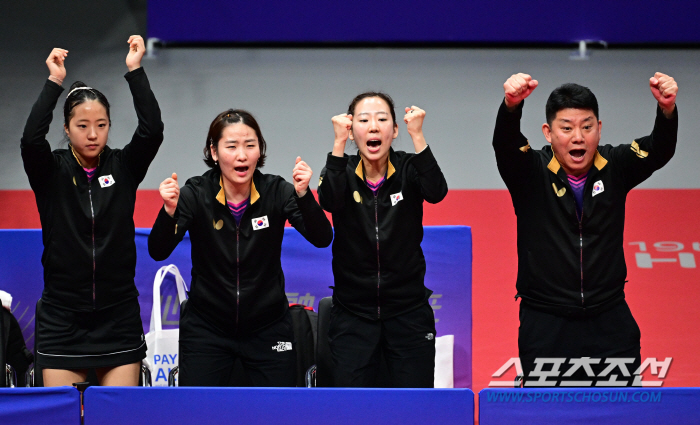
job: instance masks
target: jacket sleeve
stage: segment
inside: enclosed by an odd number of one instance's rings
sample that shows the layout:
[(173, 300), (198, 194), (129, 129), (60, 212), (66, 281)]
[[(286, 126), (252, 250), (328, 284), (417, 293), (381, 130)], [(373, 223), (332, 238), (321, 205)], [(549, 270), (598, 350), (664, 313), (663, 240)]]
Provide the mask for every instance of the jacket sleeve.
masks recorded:
[(297, 195), (293, 185), (284, 181), (283, 188), (283, 195), (286, 200), (284, 207), (284, 212), (290, 224), (312, 244), (316, 247), (321, 248), (327, 247), (331, 244), (333, 237), (333, 230), (324, 212), (317, 202), (310, 188), (302, 198)]
[(346, 170), (349, 158), (347, 155), (340, 157), (336, 157), (329, 153), (327, 157), (327, 161), (326, 165), (321, 172), (319, 185), (317, 190), (320, 204), (326, 211), (333, 212), (343, 209), (345, 201), (345, 196), (347, 181)]
[(170, 217), (162, 206), (148, 238), (148, 248), (149, 254), (155, 261), (162, 261), (168, 258), (175, 248), (182, 240), (189, 229), (193, 220), (196, 210), (196, 195), (191, 185), (187, 184), (181, 188), (180, 195), (174, 217)]
[(447, 184), (444, 176), (429, 146), (427, 146), (424, 150), (419, 153), (414, 155), (412, 159), (412, 164), (417, 172), (416, 181), (420, 187), (423, 198), (428, 202), (434, 204), (443, 200), (447, 194), (448, 190)]
[(528, 177), (529, 177), (534, 169), (535, 161), (535, 156), (527, 139), (520, 131), (520, 123), (524, 101), (519, 105), (515, 111), (509, 112), (503, 100), (498, 112), (492, 144), (494, 149), (499, 172), (506, 185), (511, 192)]
[(613, 148), (612, 155), (622, 175), (626, 190), (630, 190), (648, 178), (652, 173), (666, 165), (674, 155), (677, 142), (678, 124), (678, 118), (677, 105), (671, 118), (666, 118), (661, 109), (657, 106), (655, 123), (651, 135), (635, 139), (632, 144), (624, 144)]
[(137, 185), (144, 179), (149, 166), (156, 154), (164, 138), (163, 133), (164, 126), (161, 119), (161, 112), (157, 101), (151, 89), (149, 81), (142, 67), (125, 74), (131, 92), (138, 120), (138, 125), (133, 135), (130, 143), (126, 145), (122, 151), (122, 159), (131, 173)]
[(32, 188), (35, 192), (44, 185), (53, 170), (54, 160), (50, 145), (46, 138), (56, 104), (63, 88), (52, 81), (47, 80), (37, 100), (34, 104), (26, 123), (21, 141), (21, 154), (25, 170)]

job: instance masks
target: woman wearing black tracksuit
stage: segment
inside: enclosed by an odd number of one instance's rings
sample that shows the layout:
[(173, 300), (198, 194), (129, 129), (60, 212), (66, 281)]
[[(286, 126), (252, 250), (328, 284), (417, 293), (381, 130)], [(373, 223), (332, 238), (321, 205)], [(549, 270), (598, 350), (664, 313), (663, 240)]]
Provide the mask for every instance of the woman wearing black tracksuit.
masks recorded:
[[(321, 207), (332, 213), (335, 230), (333, 246), (333, 270), (335, 283), (329, 333), (330, 346), (334, 361), (333, 385), (347, 387), (373, 387), (375, 383), (381, 351), (387, 361), (392, 387), (432, 387), (434, 380), (435, 332), (434, 315), (428, 301), (432, 292), (423, 285), (426, 265), (420, 244), (423, 237), (423, 200), (433, 203), (441, 201), (447, 194), (446, 181), (422, 134), (422, 123), (426, 112), (417, 107), (406, 108), (404, 119), (416, 153), (394, 151), (390, 145), (398, 133), (392, 98), (383, 93), (367, 92), (357, 96), (349, 106), (348, 113), (334, 117), (335, 145), (321, 174), (318, 191)], [(343, 154), (348, 137), (356, 143), (360, 154), (351, 156)]]
[(296, 355), (293, 332), (280, 257), (285, 224), (287, 220), (314, 246), (326, 248), (334, 237), (330, 223), (308, 188), (312, 170), (298, 157), (293, 172), (294, 185), (277, 176), (261, 173), (258, 169), (264, 165), (266, 145), (257, 122), (244, 110), (229, 110), (219, 114), (211, 124), (204, 151), (205, 161), (212, 169), (200, 176), (189, 179), (180, 191), (175, 174), (161, 184), (160, 190), (164, 203), (149, 237), (149, 253), (157, 261), (166, 259), (189, 230), (191, 242), (192, 278), (188, 302), (180, 318), (179, 364), (180, 370), (179, 386), (228, 386), (235, 359), (239, 358), (253, 386), (294, 386), (296, 378)]
[(52, 150), (46, 138), (65, 75), (64, 61), (68, 51), (54, 48), (46, 62), (51, 73), (27, 121), (21, 143), (21, 150), (24, 167), (35, 195), (42, 225), (44, 280), (41, 308), (37, 308), (37, 364), (43, 367), (44, 386), (66, 385), (85, 380), (87, 369), (95, 368), (101, 385), (137, 385), (139, 365), (146, 352), (136, 288), (134, 281), (136, 258), (133, 216), (136, 192), (164, 137), (159, 107), (140, 62), (145, 49), (142, 37), (132, 35), (129, 39), (130, 50), (126, 60), (129, 71), (125, 76), (131, 90), (138, 119), (138, 126), (130, 142), (122, 149), (112, 149), (106, 145), (110, 125), (109, 104), (102, 93), (79, 82), (74, 84), (66, 98), (64, 109), (64, 130), (70, 142), (68, 149)]

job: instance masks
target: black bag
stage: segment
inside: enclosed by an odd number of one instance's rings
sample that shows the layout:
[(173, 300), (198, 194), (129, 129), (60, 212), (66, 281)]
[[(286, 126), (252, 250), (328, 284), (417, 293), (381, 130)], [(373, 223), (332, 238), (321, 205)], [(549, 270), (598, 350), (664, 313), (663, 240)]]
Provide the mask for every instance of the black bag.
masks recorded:
[(296, 387), (305, 387), (305, 373), (311, 366), (316, 364), (316, 341), (318, 318), (318, 313), (314, 312), (312, 307), (308, 307), (300, 304), (290, 304), (289, 311), (292, 318), (294, 335), (296, 343), (297, 365), (297, 372)]

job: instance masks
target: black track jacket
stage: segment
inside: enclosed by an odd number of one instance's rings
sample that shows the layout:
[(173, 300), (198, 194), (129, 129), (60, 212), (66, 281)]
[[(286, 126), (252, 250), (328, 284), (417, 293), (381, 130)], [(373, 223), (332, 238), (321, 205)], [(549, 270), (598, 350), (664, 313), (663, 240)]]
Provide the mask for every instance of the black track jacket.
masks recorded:
[(309, 189), (301, 199), (297, 196), (293, 185), (279, 176), (263, 174), (258, 170), (254, 172), (249, 205), (246, 209), (238, 226), (226, 202), (219, 169), (212, 169), (200, 176), (189, 179), (181, 190), (175, 215), (171, 218), (162, 207), (148, 239), (149, 254), (157, 261), (166, 260), (189, 229), (191, 244), (192, 276), (188, 309), (191, 305), (211, 324), (224, 333), (232, 336), (249, 334), (260, 330), (281, 319), (288, 309), (288, 302), (285, 293), (285, 281), (280, 258), (285, 224), (286, 220), (316, 247), (328, 247), (333, 237), (331, 225)]
[(627, 272), (623, 249), (623, 238), (626, 198), (629, 191), (667, 163), (674, 154), (677, 138), (677, 109), (672, 119), (667, 119), (658, 107), (654, 128), (651, 135), (635, 139), (631, 144), (599, 146), (585, 184), (582, 217), (580, 222), (576, 214), (574, 197), (565, 172), (554, 156), (550, 145), (539, 151), (532, 150), (528, 141), (520, 132), (520, 121), (523, 101), (517, 110), (511, 113), (503, 102), (499, 110), (493, 140), (493, 145), (500, 174), (509, 190), (517, 219), (517, 242), (518, 258), (517, 295), (534, 307), (564, 316), (594, 314), (612, 306), (623, 299)]
[(392, 317), (420, 306), (433, 293), (424, 286), (426, 265), (421, 246), (423, 235), (423, 201), (438, 203), (446, 196), (448, 190), (446, 181), (429, 146), (418, 154), (390, 150), (387, 176), (376, 197), (366, 183), (360, 155), (337, 157), (329, 154), (319, 182), (318, 193), (321, 206), (332, 214), (335, 233), (333, 247), (334, 299), (353, 313), (374, 320)]
[(56, 104), (63, 88), (50, 80), (46, 83), (28, 118), (21, 141), (21, 151), (24, 167), (35, 196), (42, 226), (44, 279), (43, 301), (68, 309), (80, 311), (99, 310), (138, 296), (134, 280), (136, 260), (135, 234), (133, 216), (137, 187), (143, 179), (163, 140), (163, 126), (159, 107), (142, 67), (125, 74), (132, 94), (139, 125), (130, 142), (122, 149), (103, 148), (93, 181), (89, 183), (85, 172), (69, 149), (59, 149), (52, 151), (46, 137)]

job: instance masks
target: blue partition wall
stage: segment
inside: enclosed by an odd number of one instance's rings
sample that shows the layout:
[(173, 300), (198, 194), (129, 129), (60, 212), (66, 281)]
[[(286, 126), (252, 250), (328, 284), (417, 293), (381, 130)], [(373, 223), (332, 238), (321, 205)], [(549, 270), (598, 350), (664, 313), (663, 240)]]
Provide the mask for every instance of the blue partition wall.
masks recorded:
[(657, 425), (662, 424), (685, 425), (700, 425), (700, 413), (698, 409), (700, 402), (700, 388), (600, 388), (543, 389), (485, 389), (479, 392), (479, 425), (514, 425), (531, 424), (548, 425), (573, 424), (590, 425)]
[[(454, 360), (454, 387), (471, 387), (472, 379), (472, 323), (471, 306), (472, 248), (471, 229), (465, 226), (426, 227), (422, 246), (427, 261), (426, 286), (434, 291), (430, 301), (435, 313), (438, 336), (445, 335), (455, 335)], [(43, 249), (40, 230), (0, 230), (0, 289), (13, 294), (13, 311), (23, 329), (29, 348), (33, 347), (34, 307), (41, 294), (43, 286), (43, 271), (40, 260)], [(294, 228), (286, 228), (283, 242), (282, 263), (286, 281), (286, 292), (290, 302), (308, 305), (317, 309), (320, 299), (332, 294), (333, 277), (331, 264), (332, 256), (331, 248), (318, 249), (309, 244)], [(191, 279), (190, 241), (187, 236), (167, 261), (156, 262), (149, 257), (147, 247), (147, 238), (150, 229), (137, 229), (136, 241), (137, 255), (136, 284), (140, 294), (141, 314), (145, 333), (149, 328), (152, 305), (153, 280), (156, 272), (163, 265), (176, 264), (188, 285)], [(179, 304), (172, 279), (168, 279), (162, 287), (162, 316), (164, 328), (176, 327), (179, 320)], [(155, 375), (153, 380), (167, 382), (167, 377)]]
[(18, 425), (23, 424), (42, 425), (80, 425), (80, 394), (74, 387), (57, 387), (55, 388), (0, 388), (0, 425)]
[(85, 425), (104, 425), (134, 423), (153, 425), (191, 424), (300, 425), (319, 424), (348, 425), (362, 424), (367, 425), (378, 424), (424, 425), (429, 424), (452, 425), (466, 425), (474, 423), (474, 393), (468, 389), (395, 390), (379, 389), (328, 389), (322, 388), (304, 389), (258, 388), (120, 388), (91, 387), (85, 391)]

